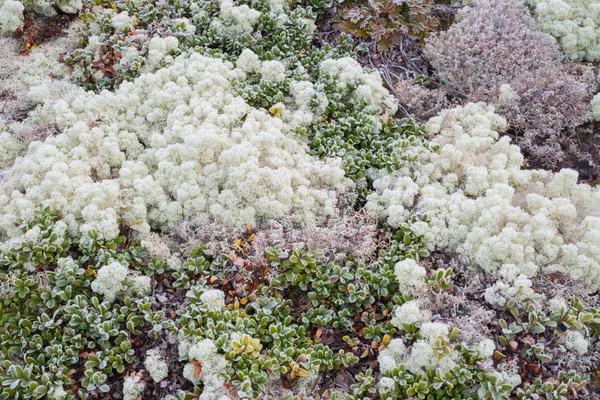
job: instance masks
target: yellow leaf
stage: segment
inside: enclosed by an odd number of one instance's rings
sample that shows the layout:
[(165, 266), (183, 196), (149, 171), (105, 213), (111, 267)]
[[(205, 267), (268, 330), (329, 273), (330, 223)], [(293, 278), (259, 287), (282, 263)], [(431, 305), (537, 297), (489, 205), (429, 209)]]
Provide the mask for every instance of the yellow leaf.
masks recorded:
[(391, 338), (390, 335), (386, 334), (387, 335), (384, 335), (382, 343), (384, 344), (382, 345), (386, 345), (390, 342)]
[(281, 104), (279, 103), (269, 108), (269, 111), (272, 115), (276, 117), (280, 117), (283, 112), (285, 107)]
[(369, 356), (370, 352), (368, 346), (361, 355), (360, 358), (364, 358), (368, 356)]

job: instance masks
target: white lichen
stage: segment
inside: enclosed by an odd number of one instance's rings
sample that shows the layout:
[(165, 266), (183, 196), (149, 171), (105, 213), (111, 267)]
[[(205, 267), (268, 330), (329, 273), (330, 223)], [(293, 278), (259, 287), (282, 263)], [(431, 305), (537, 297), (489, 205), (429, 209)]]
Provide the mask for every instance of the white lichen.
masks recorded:
[(123, 385), (123, 400), (135, 400), (139, 398), (143, 394), (146, 385), (145, 382), (141, 381), (141, 374), (137, 374), (133, 375), (129, 375), (125, 377)]
[(411, 300), (395, 308), (391, 323), (399, 329), (404, 330), (403, 325), (407, 324), (407, 325), (430, 321), (431, 317), (431, 313), (429, 310), (421, 308), (419, 300)]
[(168, 376), (168, 372), (169, 368), (164, 358), (163, 352), (158, 349), (149, 349), (146, 354), (146, 358), (144, 362), (144, 366), (149, 373), (153, 380), (158, 383), (164, 380)]
[(118, 261), (112, 261), (106, 265), (101, 267), (97, 272), (96, 279), (92, 282), (91, 287), (93, 291), (103, 295), (105, 301), (113, 302), (119, 294), (129, 290), (132, 293), (143, 295), (150, 293), (150, 277), (140, 275), (129, 269), (128, 266)]
[(568, 330), (564, 339), (565, 347), (570, 350), (580, 355), (586, 354), (588, 350), (589, 342), (583, 334), (580, 331)]
[(213, 289), (209, 289), (204, 292), (200, 297), (200, 301), (204, 304), (209, 311), (219, 311), (225, 309), (225, 296), (223, 290)]

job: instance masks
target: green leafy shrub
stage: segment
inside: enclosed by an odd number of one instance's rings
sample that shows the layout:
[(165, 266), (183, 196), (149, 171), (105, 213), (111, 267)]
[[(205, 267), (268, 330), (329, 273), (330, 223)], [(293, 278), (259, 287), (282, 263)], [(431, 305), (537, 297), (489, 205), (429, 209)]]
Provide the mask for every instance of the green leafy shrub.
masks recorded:
[[(249, 2), (238, 2), (234, 5), (216, 0), (198, 2), (184, 1), (168, 1), (159, 3), (155, 0), (146, 0), (133, 2), (120, 0), (115, 2), (99, 1), (99, 5), (106, 8), (85, 11), (82, 15), (85, 24), (79, 29), (81, 38), (80, 47), (64, 57), (65, 64), (72, 66), (74, 79), (84, 87), (93, 90), (112, 89), (124, 80), (131, 80), (143, 72), (150, 72), (165, 65), (173, 57), (189, 49), (195, 49), (207, 55), (235, 61), (245, 48), (251, 50), (263, 60), (295, 61), (296, 56), (311, 49), (311, 38), (314, 27), (314, 14), (310, 7), (296, 7), (292, 9), (285, 3), (272, 3), (264, 0)], [(227, 16), (233, 8), (237, 11), (239, 20)], [(129, 22), (123, 26), (120, 22), (122, 18)]]
[[(105, 380), (114, 372), (121, 374), (133, 359), (132, 339), (141, 334), (148, 322), (155, 323), (163, 316), (151, 310), (151, 299), (140, 296), (131, 296), (124, 291), (120, 300), (112, 304), (101, 300), (89, 289), (97, 270), (107, 260), (119, 259), (124, 265), (134, 266), (139, 263), (140, 249), (133, 246), (125, 249), (126, 238), (122, 236), (111, 242), (98, 242), (91, 238), (85, 241), (89, 247), (83, 248), (76, 246), (81, 237), (69, 238), (60, 220), (47, 209), (37, 211), (35, 217), (21, 225), (23, 240), (11, 240), (9, 250), (0, 252), (0, 264), (3, 289), (0, 307), (0, 321), (5, 328), (0, 336), (2, 343), (2, 362), (0, 366), (0, 398), (59, 398), (69, 388), (82, 399), (93, 393), (106, 392), (110, 389)], [(37, 239), (33, 242), (26, 239), (33, 236)]]
[[(222, 390), (222, 387), (213, 388), (209, 372), (204, 372), (202, 364), (189, 353), (200, 341), (211, 340), (220, 358), (224, 357), (227, 364), (221, 376), (225, 385), (230, 384), (236, 396), (254, 398), (268, 389), (273, 376), (279, 375), (283, 381), (292, 383), (301, 378), (317, 375), (321, 372), (346, 368), (363, 358), (376, 356), (371, 343), (385, 344), (396, 331), (390, 322), (392, 308), (411, 298), (398, 294), (398, 285), (394, 271), (395, 262), (403, 256), (403, 249), (411, 247), (420, 238), (407, 228), (396, 236), (391, 235), (379, 263), (367, 265), (349, 258), (336, 262), (322, 262), (320, 254), (312, 252), (309, 248), (295, 248), (290, 252), (266, 249), (265, 264), (260, 267), (261, 279), (253, 274), (260, 273), (245, 258), (252, 245), (244, 240), (237, 240), (232, 254), (207, 254), (203, 247), (191, 251), (189, 259), (173, 273), (173, 286), (187, 289), (186, 303), (170, 326), (172, 340), (178, 340), (181, 360), (190, 362), (186, 365), (188, 377), (202, 393)], [(207, 294), (231, 280), (237, 282), (236, 276), (246, 276), (245, 281), (253, 282), (257, 280), (258, 285), (226, 296), (226, 307), (213, 307), (207, 300)], [(323, 332), (332, 332), (340, 328), (350, 334), (342, 338), (328, 339), (328, 343), (336, 343), (337, 351), (321, 342)], [(212, 358), (203, 361), (212, 365)]]

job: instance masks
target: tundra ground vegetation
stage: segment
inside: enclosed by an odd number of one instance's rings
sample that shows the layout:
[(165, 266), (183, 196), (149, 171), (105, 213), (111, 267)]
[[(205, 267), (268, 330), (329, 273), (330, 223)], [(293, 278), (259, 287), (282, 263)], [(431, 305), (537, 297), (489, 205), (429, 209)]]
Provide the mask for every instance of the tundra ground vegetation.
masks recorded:
[[(595, 113), (593, 76), (577, 79), (527, 7), (511, 0), (475, 2), (443, 22), (435, 1), (340, 4), (338, 26), (361, 39), (343, 33), (328, 41), (317, 39), (334, 4), (312, 1), (149, 0), (44, 4), (6, 0), (0, 6), (1, 43), (10, 51), (6, 71), (1, 71), (0, 174), (0, 398), (220, 400), (235, 399), (551, 399), (598, 398), (600, 345), (600, 191), (571, 169), (528, 169), (532, 145), (549, 146), (535, 154), (555, 165), (566, 155), (548, 155), (567, 129), (576, 129)], [(390, 75), (361, 65), (375, 50), (391, 54), (407, 40), (424, 47), (435, 73), (390, 85)], [(61, 37), (21, 48), (18, 39), (35, 27), (35, 15), (74, 14), (69, 28)], [(447, 97), (425, 113), (410, 115), (397, 90)], [(506, 133), (513, 129), (523, 134), (514, 144)], [(434, 36), (452, 20), (457, 21), (447, 32)]]

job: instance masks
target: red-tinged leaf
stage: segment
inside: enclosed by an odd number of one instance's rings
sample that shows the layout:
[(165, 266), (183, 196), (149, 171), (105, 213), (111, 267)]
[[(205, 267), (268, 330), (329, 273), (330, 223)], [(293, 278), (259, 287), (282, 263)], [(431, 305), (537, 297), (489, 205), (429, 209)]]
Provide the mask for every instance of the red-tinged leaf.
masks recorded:
[(535, 340), (531, 337), (527, 336), (529, 337), (526, 337), (520, 340), (524, 343), (527, 343), (531, 345), (535, 344)]
[(198, 379), (199, 379), (202, 373), (202, 368), (200, 363), (194, 360), (190, 360), (190, 363), (195, 367), (194, 374), (195, 378)]
[(266, 277), (270, 272), (270, 270), (268, 268), (264, 267), (262, 268), (261, 269), (261, 274), (263, 281)]
[(296, 362), (299, 363), (305, 362), (310, 358), (305, 354), (301, 354), (298, 358)]
[(235, 266), (236, 265), (241, 267), (244, 266), (244, 260), (239, 258), (237, 259), (233, 262)]
[(546, 280), (558, 284), (564, 284), (566, 281), (565, 277), (563, 273), (559, 271), (555, 271), (557, 272), (550, 273), (546, 275), (545, 276)]

